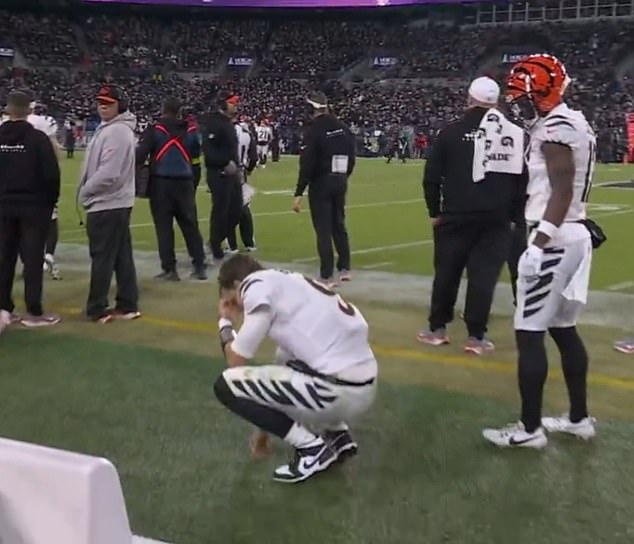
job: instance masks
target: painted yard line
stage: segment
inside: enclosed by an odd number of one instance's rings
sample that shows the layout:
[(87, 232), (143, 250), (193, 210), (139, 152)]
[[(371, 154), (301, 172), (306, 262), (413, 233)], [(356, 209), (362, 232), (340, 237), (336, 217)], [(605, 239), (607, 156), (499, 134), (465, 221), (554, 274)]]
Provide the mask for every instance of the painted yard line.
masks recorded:
[[(354, 204), (346, 206), (346, 210), (379, 207), (395, 205), (409, 204), (423, 202), (424, 198), (417, 198), (419, 199), (402, 200), (379, 202), (360, 204)], [(266, 212), (260, 212), (252, 214), (255, 217), (263, 217), (289, 215), (297, 215), (291, 209), (286, 211)], [(153, 227), (155, 223), (138, 223), (130, 225), (130, 228), (142, 228)], [(70, 229), (61, 231), (61, 234), (67, 234), (80, 232), (84, 232), (85, 229)], [(208, 217), (199, 218), (199, 223), (208, 223), (209, 219)]]
[(609, 291), (619, 291), (634, 287), (634, 281), (626, 281), (628, 282), (623, 282), (612, 285), (607, 287), (608, 292)]
[(618, 211), (602, 213), (594, 214), (593, 213), (592, 218), (596, 218), (609, 217), (619, 215), (628, 214), (633, 212), (634, 208), (629, 208), (631, 209), (626, 209)]
[[(437, 351), (432, 353), (426, 351), (386, 346), (373, 343), (371, 347), (377, 356), (434, 364), (442, 366), (472, 369), (487, 373), (513, 375), (517, 372), (516, 363), (491, 360), (485, 357), (480, 358), (441, 354)], [(217, 325), (212, 322), (208, 323), (173, 320), (144, 315), (138, 322), (175, 330), (180, 330), (188, 332), (199, 332), (207, 334), (217, 331)], [(621, 378), (590, 372), (588, 376), (588, 383), (619, 391), (634, 391), (634, 379)], [(81, 310), (74, 308), (59, 308), (60, 313), (75, 317), (81, 314)], [(549, 371), (549, 376), (561, 382), (565, 380), (560, 371)]]
[(368, 265), (360, 267), (362, 268), (360, 269), (367, 270), (371, 270), (388, 266), (394, 263), (392, 262), (394, 261), (390, 261), (386, 262), (381, 262)]
[[(352, 255), (368, 254), (377, 252), (393, 250), (414, 247), (424, 245), (432, 244), (434, 240), (421, 240), (419, 241), (383, 246), (380, 246), (357, 250), (351, 252)], [(314, 256), (298, 259), (294, 259), (293, 262), (298, 263), (310, 262), (318, 260), (319, 256)]]

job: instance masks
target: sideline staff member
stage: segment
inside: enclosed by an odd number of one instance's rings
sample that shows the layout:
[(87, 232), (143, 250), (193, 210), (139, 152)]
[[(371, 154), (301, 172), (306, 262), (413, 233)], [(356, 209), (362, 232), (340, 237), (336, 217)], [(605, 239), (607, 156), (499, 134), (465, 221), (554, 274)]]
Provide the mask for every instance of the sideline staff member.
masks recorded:
[(196, 128), (179, 118), (181, 107), (180, 103), (175, 97), (164, 100), (161, 119), (144, 132), (136, 150), (136, 164), (143, 164), (150, 154), (151, 181), (149, 188), (150, 206), (157, 235), (162, 271), (156, 278), (171, 281), (178, 281), (174, 241), (174, 219), (178, 223), (194, 266), (191, 278), (199, 280), (207, 280), (203, 241), (199, 230), (195, 198), (194, 171), (193, 161), (200, 157), (200, 145)]
[(8, 98), (9, 120), (0, 127), (0, 334), (10, 323), (14, 308), (12, 293), (17, 258), (20, 252), (24, 265), (25, 302), (28, 314), (20, 320), (23, 325), (31, 327), (54, 325), (60, 321), (59, 317), (42, 313), (42, 298), (44, 251), (52, 212), (60, 194), (60, 172), (55, 151), (49, 138), (41, 131), (33, 127), (28, 121), (30, 99), (26, 93), (17, 91), (11, 93)]
[(212, 113), (201, 123), (203, 134), (203, 150), (207, 174), (207, 183), (212, 195), (212, 206), (210, 220), (210, 247), (215, 261), (221, 261), (224, 257), (222, 243), (238, 224), (242, 213), (242, 193), (239, 167), (238, 140), (232, 119), (235, 117), (240, 97), (230, 92), (222, 91), (218, 94), (217, 105), (217, 111)]
[(426, 165), (423, 184), (425, 197), (434, 232), (434, 264), (435, 270), (428, 330), (419, 333), (418, 340), (435, 347), (449, 342), (445, 327), (452, 321), (461, 277), (466, 266), (468, 279), (467, 295), (464, 316), (469, 335), (464, 351), (479, 355), (495, 347), (485, 336), (495, 288), (502, 267), (508, 257), (512, 223), (522, 224), (527, 175), (524, 163), (524, 134), (521, 128), (512, 123), (496, 108), (500, 90), (496, 82), (487, 77), (479, 77), (470, 86), (466, 112), (461, 119), (446, 126), (438, 136)]
[(317, 245), (320, 261), (320, 277), (323, 282), (332, 286), (337, 284), (333, 276), (334, 266), (333, 241), (338, 255), (337, 267), (340, 281), (348, 281), (350, 277), (350, 249), (348, 235), (345, 225), (345, 201), (347, 190), (348, 178), (353, 172), (355, 164), (355, 144), (354, 137), (346, 125), (329, 113), (326, 96), (321, 92), (312, 92), (307, 99), (312, 119), (305, 132), (300, 155), (300, 168), (293, 206), (294, 212), (299, 212), (305, 187), (309, 187), (309, 203), (312, 221), (317, 237)]

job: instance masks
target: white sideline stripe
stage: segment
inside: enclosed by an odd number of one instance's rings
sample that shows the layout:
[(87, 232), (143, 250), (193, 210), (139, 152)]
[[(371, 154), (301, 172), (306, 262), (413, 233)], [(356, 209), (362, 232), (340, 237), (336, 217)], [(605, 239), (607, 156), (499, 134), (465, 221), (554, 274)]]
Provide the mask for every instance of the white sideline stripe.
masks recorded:
[(132, 539), (132, 544), (168, 544), (167, 542), (161, 541), (151, 539), (134, 535)]
[(388, 266), (394, 263), (392, 262), (394, 261), (389, 261), (385, 262), (381, 262), (368, 265), (360, 267), (362, 268), (360, 269), (367, 270), (371, 270)]
[[(353, 209), (380, 207), (386, 206), (417, 203), (425, 201), (422, 197), (417, 199), (401, 200), (360, 204), (355, 204), (346, 206), (346, 210)], [(631, 213), (634, 209), (630, 206), (626, 207), (628, 208), (610, 212), (593, 214), (593, 217), (606, 217), (616, 215)], [(284, 215), (295, 215), (295, 212), (290, 211), (264, 212), (254, 213), (253, 217), (281, 216)], [(85, 232), (85, 228), (62, 230), (60, 235), (75, 233), (80, 233)], [(131, 224), (129, 228), (144, 228), (153, 227), (154, 223)], [(199, 218), (199, 223), (208, 223), (209, 219), (208, 217)], [(68, 242), (64, 238), (62, 242)], [(608, 205), (612, 207), (617, 205)]]
[[(434, 240), (428, 239), (430, 240), (423, 240), (398, 244), (382, 246), (373, 247), (359, 250), (351, 251), (352, 255), (366, 254), (378, 252), (419, 246), (424, 245), (432, 244)], [(314, 256), (300, 259), (294, 259), (293, 262), (300, 263), (309, 262), (319, 260), (320, 257)]]
[[(417, 199), (379, 202), (360, 204), (355, 204), (346, 206), (346, 210), (352, 209), (363, 208), (381, 207), (385, 206), (416, 203), (424, 200), (422, 197)], [(266, 212), (253, 213), (253, 217), (281, 216), (282, 215), (295, 215), (295, 211), (289, 210), (288, 211)], [(142, 228), (153, 227), (155, 223), (140, 223), (130, 225), (130, 228)], [(62, 234), (76, 233), (85, 231), (85, 229), (70, 229), (62, 231)], [(208, 217), (199, 218), (199, 223), (208, 223), (209, 219)]]
[(630, 288), (630, 287), (634, 287), (634, 281), (626, 281), (628, 282), (623, 282), (612, 285), (607, 287), (608, 292), (609, 291), (618, 291)]

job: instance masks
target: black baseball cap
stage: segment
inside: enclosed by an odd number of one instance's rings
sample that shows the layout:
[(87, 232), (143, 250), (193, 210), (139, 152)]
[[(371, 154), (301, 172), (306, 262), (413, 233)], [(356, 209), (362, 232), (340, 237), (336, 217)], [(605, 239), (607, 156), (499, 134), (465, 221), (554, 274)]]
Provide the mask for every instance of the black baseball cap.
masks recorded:
[(116, 102), (120, 102), (123, 98), (121, 90), (117, 86), (113, 85), (103, 85), (100, 89), (96, 97), (96, 101), (108, 104), (112, 104)]

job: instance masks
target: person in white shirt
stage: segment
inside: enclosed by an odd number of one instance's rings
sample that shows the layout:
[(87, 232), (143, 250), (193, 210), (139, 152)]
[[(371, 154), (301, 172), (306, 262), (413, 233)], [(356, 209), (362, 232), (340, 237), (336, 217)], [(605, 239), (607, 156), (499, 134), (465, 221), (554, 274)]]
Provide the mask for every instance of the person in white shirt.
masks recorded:
[[(545, 431), (567, 433), (583, 439), (595, 437), (594, 419), (588, 416), (586, 383), (588, 367), (588, 355), (576, 328), (577, 318), (587, 299), (593, 246), (597, 247), (605, 240), (600, 228), (586, 217), (586, 204), (590, 193), (595, 162), (596, 138), (583, 113), (570, 109), (563, 101), (563, 95), (570, 81), (563, 64), (552, 55), (540, 54), (527, 57), (513, 67), (507, 83), (507, 101), (514, 116), (523, 123), (530, 133), (528, 199), (525, 211), (526, 221), (531, 231), (526, 249), (518, 264), (518, 299), (514, 322), (518, 352), (518, 375), (522, 406), (520, 423), (499, 429), (484, 429), (484, 438), (498, 446), (543, 448), (548, 441)], [(562, 417), (541, 418), (542, 399), (548, 364), (544, 341), (546, 330), (553, 339), (561, 355), (562, 367), (569, 395), (570, 411)]]
[[(242, 186), (243, 208), (238, 226), (241, 238), (245, 248), (249, 252), (256, 251), (253, 217), (251, 212), (250, 205), (255, 192), (254, 188), (248, 182), (248, 177), (253, 171), (257, 165), (258, 158), (257, 157), (255, 140), (250, 133), (247, 122), (240, 122), (235, 124), (236, 133), (238, 138), (238, 154), (240, 162), (239, 166), (241, 170), (242, 178)], [(236, 229), (234, 229), (227, 235), (227, 242), (229, 246), (228, 253), (233, 254), (238, 252)]]
[[(274, 481), (293, 483), (302, 481), (326, 469), (336, 461), (356, 453), (358, 446), (350, 434), (348, 424), (366, 412), (374, 401), (377, 384), (377, 362), (368, 341), (368, 324), (359, 310), (317, 281), (299, 274), (281, 270), (265, 269), (254, 259), (246, 255), (235, 255), (222, 265), (218, 277), (220, 291), (219, 314), (220, 343), (229, 367), (216, 381), (214, 389), (217, 399), (230, 410), (259, 428), (252, 442), (252, 453), (257, 457), (267, 452), (269, 433), (279, 437), (295, 448), (294, 460), (274, 471)], [(276, 364), (254, 366), (246, 365), (256, 354), (261, 343), (268, 335), (277, 345)], [(234, 325), (242, 315), (243, 323), (236, 335)]]
[(262, 168), (266, 168), (266, 164), (268, 159), (269, 148), (273, 135), (272, 128), (266, 119), (263, 119), (256, 129), (257, 141), (257, 152), (259, 163)]

